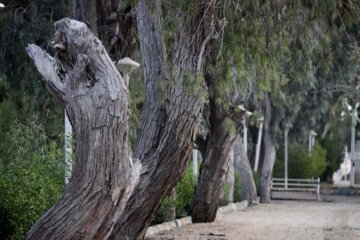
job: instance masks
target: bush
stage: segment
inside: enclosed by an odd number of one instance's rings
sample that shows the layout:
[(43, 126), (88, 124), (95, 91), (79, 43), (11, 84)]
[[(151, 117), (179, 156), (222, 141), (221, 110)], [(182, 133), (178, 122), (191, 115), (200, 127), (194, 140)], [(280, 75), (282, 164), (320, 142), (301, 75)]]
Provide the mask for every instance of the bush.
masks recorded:
[(241, 182), (240, 176), (239, 174), (235, 172), (235, 176), (234, 193), (234, 202), (240, 202), (241, 200), (241, 191), (240, 180)]
[(343, 153), (344, 149), (342, 144), (339, 144), (339, 141), (336, 139), (334, 139), (334, 134), (330, 133), (326, 138), (321, 140), (320, 145), (325, 149), (327, 153), (326, 157), (327, 167), (321, 177), (322, 180), (332, 180), (333, 173), (339, 168), (343, 159)]
[(192, 165), (190, 165), (180, 180), (177, 184), (175, 188), (176, 190), (176, 216), (179, 217), (186, 216), (188, 213), (190, 209), (192, 201), (192, 197), (194, 193), (196, 184), (194, 181), (192, 171)]
[(220, 206), (225, 206), (230, 202), (228, 202), (230, 187), (228, 182), (225, 182), (223, 195), (220, 203)]
[[(322, 173), (326, 170), (327, 163), (326, 162), (326, 151), (319, 144), (315, 144), (313, 151), (309, 155), (307, 148), (303, 145), (296, 144), (292, 145), (289, 145), (288, 154), (288, 177), (298, 179), (315, 178), (320, 177)], [(284, 157), (283, 151), (278, 151), (277, 159), (275, 163), (273, 176), (283, 178), (284, 176)]]
[(55, 142), (49, 141), (42, 126), (33, 121), (26, 124), (14, 123), (10, 128), (10, 130), (1, 144), (0, 157), (0, 211), (6, 215), (1, 214), (0, 225), (0, 233), (5, 235), (9, 239), (23, 239), (26, 232), (34, 223), (57, 199), (63, 191), (64, 183), (64, 159), (63, 150), (57, 146)]
[(176, 201), (172, 200), (168, 195), (163, 201), (160, 207), (155, 215), (152, 220), (151, 224), (158, 224), (164, 222), (165, 211), (172, 205), (175, 205), (176, 211), (176, 217), (182, 217), (188, 215), (191, 206), (192, 198), (195, 188), (195, 184), (193, 178), (192, 169), (192, 165), (190, 165), (175, 187), (176, 193)]

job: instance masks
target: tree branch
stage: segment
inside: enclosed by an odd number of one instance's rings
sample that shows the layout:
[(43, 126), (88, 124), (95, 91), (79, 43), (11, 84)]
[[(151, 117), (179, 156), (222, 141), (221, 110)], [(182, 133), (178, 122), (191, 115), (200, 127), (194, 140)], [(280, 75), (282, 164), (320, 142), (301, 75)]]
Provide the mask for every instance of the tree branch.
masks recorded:
[(55, 59), (52, 57), (38, 46), (34, 44), (29, 44), (26, 48), (27, 53), (29, 56), (34, 62), (37, 69), (45, 80), (50, 89), (55, 96), (61, 99), (63, 99), (64, 95), (64, 87), (62, 82), (59, 77), (58, 73)]

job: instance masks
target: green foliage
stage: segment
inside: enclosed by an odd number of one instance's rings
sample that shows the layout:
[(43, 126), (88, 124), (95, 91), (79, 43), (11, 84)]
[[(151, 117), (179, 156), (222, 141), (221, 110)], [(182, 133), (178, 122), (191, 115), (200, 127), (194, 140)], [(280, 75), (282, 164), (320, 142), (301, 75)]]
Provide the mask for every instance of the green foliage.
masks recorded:
[(26, 125), (16, 122), (11, 126), (9, 131), (1, 145), (0, 149), (1, 153), (0, 158), (0, 210), (6, 214), (1, 216), (0, 223), (0, 231), (2, 235), (8, 231), (9, 239), (23, 239), (26, 232), (31, 226), (57, 199), (63, 190), (64, 184), (64, 156), (63, 151), (54, 141), (50, 141), (46, 136), (43, 126), (33, 121), (29, 121)]
[[(290, 178), (299, 179), (316, 178), (321, 176), (325, 170), (327, 165), (326, 160), (326, 150), (322, 148), (319, 144), (315, 144), (311, 154), (309, 154), (306, 146), (298, 144), (290, 144), (288, 148), (288, 177)], [(283, 151), (278, 151), (276, 162), (275, 161), (273, 176), (284, 178), (284, 162)]]
[(193, 179), (192, 170), (192, 166), (189, 166), (177, 184), (175, 188), (176, 192), (176, 198), (175, 203), (170, 197), (166, 197), (155, 215), (152, 220), (152, 224), (156, 224), (160, 223), (164, 221), (165, 212), (170, 205), (175, 205), (176, 211), (176, 217), (182, 217), (188, 215), (191, 205), (192, 198), (195, 188), (195, 184)]
[[(322, 180), (332, 180), (333, 173), (337, 170), (338, 170), (342, 161), (343, 157), (343, 155), (344, 147), (346, 143), (346, 139), (340, 139), (346, 137), (347, 137), (347, 135), (343, 133), (339, 133), (336, 137), (335, 134), (331, 132), (326, 138), (321, 140), (320, 142), (321, 146), (327, 151), (326, 158), (327, 166), (325, 172), (321, 175)], [(350, 127), (347, 128), (350, 129)], [(350, 137), (347, 138), (350, 139)]]
[(187, 215), (188, 212), (190, 208), (193, 194), (195, 189), (195, 185), (193, 180), (192, 169), (192, 165), (190, 165), (175, 187), (176, 191), (176, 213), (177, 217)]
[(225, 182), (223, 195), (220, 203), (221, 206), (224, 206), (228, 204), (228, 198), (230, 190), (230, 187), (228, 182)]
[(240, 180), (240, 176), (239, 174), (235, 172), (235, 179), (234, 190), (234, 194), (233, 198), (234, 202), (240, 202), (241, 200), (241, 189), (240, 182), (241, 178)]

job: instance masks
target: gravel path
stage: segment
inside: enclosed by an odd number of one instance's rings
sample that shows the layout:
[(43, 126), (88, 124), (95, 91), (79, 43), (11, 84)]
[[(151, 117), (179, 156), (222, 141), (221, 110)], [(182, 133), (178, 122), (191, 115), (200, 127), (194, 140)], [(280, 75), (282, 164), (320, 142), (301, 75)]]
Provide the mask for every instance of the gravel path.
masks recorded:
[(248, 208), (242, 212), (233, 212), (218, 216), (217, 220), (213, 223), (188, 225), (176, 230), (160, 233), (149, 239), (160, 240), (172, 239), (179, 240), (226, 240), (321, 240), (360, 240), (360, 197), (336, 197), (333, 202), (299, 201), (274, 201), (270, 204), (260, 205)]

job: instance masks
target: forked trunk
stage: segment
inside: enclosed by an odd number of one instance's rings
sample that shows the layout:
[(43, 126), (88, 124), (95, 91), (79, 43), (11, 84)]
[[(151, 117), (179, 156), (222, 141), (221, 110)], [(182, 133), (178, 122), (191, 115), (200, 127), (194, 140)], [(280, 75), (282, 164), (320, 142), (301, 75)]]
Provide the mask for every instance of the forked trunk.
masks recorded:
[(128, 91), (123, 79), (99, 40), (91, 33), (85, 24), (69, 19), (64, 19), (55, 23), (56, 32), (53, 45), (59, 53), (55, 59), (51, 57), (36, 45), (28, 45), (27, 50), (29, 56), (33, 59), (38, 70), (47, 82), (50, 90), (65, 106), (74, 130), (74, 134), (76, 142), (75, 151), (75, 165), (70, 182), (66, 187), (64, 194), (51, 209), (46, 212), (27, 233), (26, 239), (106, 239), (129, 198), (139, 174), (140, 164), (134, 164), (128, 153), (127, 140), (128, 130), (127, 126), (128, 118)]
[(137, 19), (144, 65), (145, 69), (145, 83), (146, 89), (144, 115), (143, 123), (135, 152), (135, 156), (141, 160), (142, 166), (141, 177), (124, 211), (111, 234), (110, 239), (144, 239), (146, 228), (150, 222), (151, 218), (156, 212), (165, 196), (169, 194), (179, 179), (189, 163), (196, 131), (198, 126), (204, 97), (203, 90), (204, 85), (202, 76), (203, 60), (210, 41), (214, 33), (214, 29), (210, 27), (213, 8), (216, 1), (208, 1), (196, 2), (199, 12), (192, 14), (179, 12), (180, 29), (175, 39), (173, 67), (174, 71), (171, 75), (167, 71), (167, 57), (162, 28), (160, 0), (152, 1), (140, 0), (137, 12)]
[(173, 82), (168, 72), (164, 38), (162, 33), (160, 0), (153, 2), (139, 0), (138, 21), (146, 80), (146, 87), (143, 123), (134, 156), (140, 161), (133, 162), (128, 152), (127, 134), (128, 122), (128, 90), (124, 80), (105, 50), (101, 42), (91, 33), (85, 24), (69, 19), (64, 19), (55, 23), (56, 31), (53, 44), (57, 51), (56, 60), (35, 45), (30, 45), (27, 49), (29, 56), (33, 59), (38, 70), (46, 80), (50, 90), (64, 105), (73, 126), (76, 143), (76, 153), (75, 166), (71, 180), (66, 188), (64, 196), (28, 231), (27, 239), (143, 239), (147, 226), (164, 198), (173, 188), (188, 164), (197, 127), (199, 123), (204, 95), (202, 91), (204, 84), (201, 76), (204, 56), (210, 42), (216, 34), (211, 19), (216, 1), (199, 2), (199, 12), (193, 15), (181, 13), (179, 18), (182, 22), (175, 44)]

